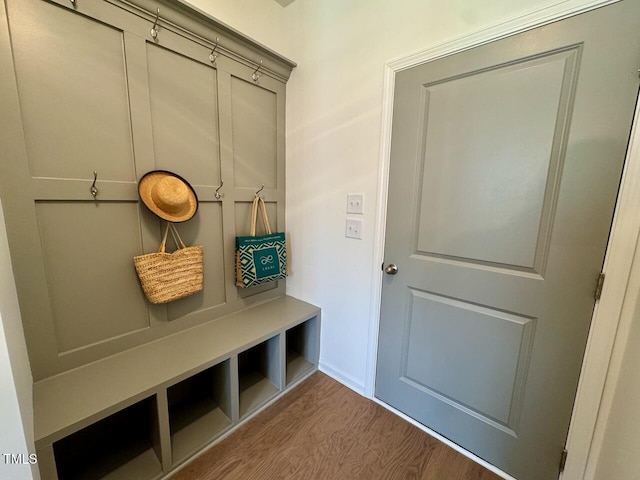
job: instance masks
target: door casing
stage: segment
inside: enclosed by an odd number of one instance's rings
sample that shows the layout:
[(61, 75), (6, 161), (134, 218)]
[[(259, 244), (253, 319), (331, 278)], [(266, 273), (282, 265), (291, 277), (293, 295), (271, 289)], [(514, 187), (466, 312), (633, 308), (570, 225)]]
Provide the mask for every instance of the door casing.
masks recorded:
[[(619, 368), (609, 369), (615, 342), (624, 343), (632, 320), (620, 317), (636, 243), (628, 241), (630, 231), (638, 238), (640, 233), (640, 220), (634, 213), (640, 206), (640, 183), (634, 182), (633, 178), (640, 178), (640, 129), (637, 121), (640, 117), (640, 108), (636, 108), (632, 134), (625, 162), (622, 180), (604, 265), (607, 278), (601, 299), (596, 304), (572, 417), (567, 446), (570, 452), (562, 479), (591, 479), (602, 436), (594, 436), (595, 423), (605, 421), (609, 410), (599, 411), (608, 372), (615, 381)], [(374, 243), (372, 304), (368, 344), (367, 373), (362, 394), (394, 411), (398, 412), (374, 397), (374, 392), (382, 284), (382, 273), (380, 269), (384, 259), (384, 251), (394, 90), (396, 72), (477, 46), (616, 2), (621, 0), (601, 0), (590, 2), (575, 1), (531, 14), (514, 20), (385, 64), (377, 211)], [(458, 451), (507, 479), (511, 477), (420, 424), (401, 414), (405, 418)]]

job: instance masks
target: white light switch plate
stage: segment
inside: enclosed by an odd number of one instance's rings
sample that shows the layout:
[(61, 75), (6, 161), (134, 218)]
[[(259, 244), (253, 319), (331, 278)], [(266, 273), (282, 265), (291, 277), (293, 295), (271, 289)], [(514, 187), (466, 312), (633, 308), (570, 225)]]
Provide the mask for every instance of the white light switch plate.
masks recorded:
[(364, 194), (360, 193), (355, 193), (353, 194), (347, 194), (347, 214), (364, 214)]
[(363, 221), (359, 219), (346, 219), (346, 227), (345, 236), (348, 238), (358, 239), (362, 239)]

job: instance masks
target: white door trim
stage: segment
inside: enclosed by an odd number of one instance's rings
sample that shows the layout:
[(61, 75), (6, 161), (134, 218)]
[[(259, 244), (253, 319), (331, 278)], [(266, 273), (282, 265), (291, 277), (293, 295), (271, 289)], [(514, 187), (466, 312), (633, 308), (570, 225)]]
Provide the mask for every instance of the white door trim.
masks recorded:
[[(640, 129), (637, 124), (640, 117), (640, 107), (636, 111), (633, 132), (629, 147), (609, 243), (605, 259), (606, 280), (602, 296), (594, 311), (567, 443), (569, 454), (562, 480), (591, 480), (602, 441), (601, 427), (596, 431), (596, 422), (600, 425), (606, 422), (610, 406), (609, 388), (605, 393), (605, 382), (615, 384), (620, 368), (619, 359), (612, 358), (614, 342), (625, 340), (629, 330), (630, 318), (621, 317), (631, 266), (640, 232)], [(382, 273), (380, 267), (384, 260), (384, 250), (395, 76), (399, 71), (546, 24), (619, 1), (615, 0), (602, 0), (590, 1), (573, 0), (559, 3), (518, 18), (392, 61), (385, 65), (384, 73), (381, 136), (378, 183), (378, 196), (375, 228), (370, 327), (368, 339), (367, 370), (365, 381), (365, 395), (374, 399), (375, 378), (382, 285)], [(459, 447), (452, 446), (467, 456), (474, 457)]]

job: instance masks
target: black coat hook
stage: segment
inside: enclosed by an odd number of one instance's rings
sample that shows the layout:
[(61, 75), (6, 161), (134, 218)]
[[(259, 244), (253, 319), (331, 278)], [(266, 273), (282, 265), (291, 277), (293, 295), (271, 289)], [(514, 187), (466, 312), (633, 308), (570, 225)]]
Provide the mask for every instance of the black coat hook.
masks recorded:
[(221, 182), (220, 186), (216, 188), (215, 193), (214, 195), (217, 200), (219, 200), (225, 195), (219, 192), (219, 191), (223, 186), (224, 183), (222, 179)]
[(159, 6), (157, 9), (155, 21), (150, 31), (151, 37), (155, 40), (157, 39), (158, 33), (157, 26), (159, 18)]
[(260, 74), (258, 73), (261, 67), (262, 67), (263, 61), (264, 60), (260, 59), (260, 63), (255, 70), (252, 75), (252, 80), (253, 78), (254, 82), (258, 82), (259, 78), (260, 78)]
[(214, 64), (216, 63), (217, 55), (216, 53), (215, 53), (218, 47), (219, 42), (219, 38), (217, 36), (216, 38), (216, 42), (210, 54), (209, 55), (209, 59), (213, 65)]
[(93, 182), (90, 188), (90, 192), (94, 198), (95, 199), (99, 191), (97, 187), (96, 188), (97, 175), (97, 171), (94, 171), (93, 173), (94, 177)]

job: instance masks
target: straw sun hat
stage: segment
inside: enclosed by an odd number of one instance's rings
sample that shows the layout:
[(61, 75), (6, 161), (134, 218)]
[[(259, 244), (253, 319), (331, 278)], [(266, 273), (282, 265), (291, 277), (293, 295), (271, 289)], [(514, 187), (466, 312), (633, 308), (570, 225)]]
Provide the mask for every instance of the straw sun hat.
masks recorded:
[(139, 195), (142, 201), (149, 210), (157, 216), (167, 221), (177, 223), (187, 221), (194, 216), (198, 208), (198, 200), (195, 192), (189, 183), (177, 174), (162, 170), (156, 170), (146, 173), (140, 180), (138, 186)]

